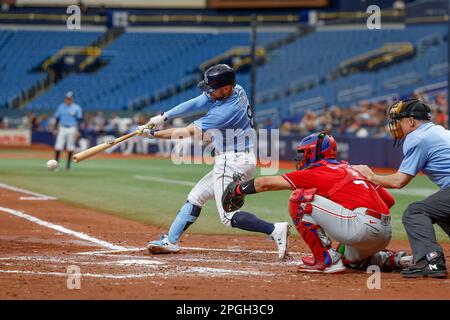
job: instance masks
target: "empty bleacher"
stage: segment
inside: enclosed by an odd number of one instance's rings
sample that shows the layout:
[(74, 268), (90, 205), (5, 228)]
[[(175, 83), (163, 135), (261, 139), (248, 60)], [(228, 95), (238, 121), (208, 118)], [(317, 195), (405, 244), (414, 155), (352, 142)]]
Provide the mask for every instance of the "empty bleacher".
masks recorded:
[[(356, 101), (387, 95), (410, 94), (416, 87), (447, 81), (448, 64), (447, 57), (448, 25), (433, 24), (408, 26), (404, 29), (359, 30), (322, 30), (310, 33), (268, 53), (266, 63), (258, 67), (256, 87), (256, 112), (276, 120), (301, 114), (305, 109), (321, 108), (324, 104), (338, 104), (347, 107)], [(109, 61), (106, 66), (92, 73), (71, 74), (28, 104), (25, 110), (53, 110), (62, 100), (65, 92), (71, 90), (75, 92), (77, 102), (86, 110), (124, 110), (137, 99), (155, 96), (164, 91), (175, 89), (179, 85), (198, 77), (198, 68), (201, 63), (237, 46), (250, 46), (250, 33), (242, 31), (195, 33), (185, 32), (126, 32), (102, 51), (102, 59)], [(89, 45), (102, 33), (88, 32), (12, 31), (0, 31), (0, 106), (34, 82), (44, 77), (45, 73), (34, 73), (30, 71), (46, 58), (67, 45)], [(336, 70), (342, 61), (381, 47), (390, 42), (412, 42), (416, 51), (414, 57), (377, 70), (330, 77), (331, 73)], [(181, 102), (196, 96), (200, 92), (193, 86), (147, 107), (144, 111), (164, 111)], [(258, 32), (258, 45), (262, 47), (289, 35), (288, 31)], [(238, 73), (238, 81), (245, 89), (250, 90), (250, 73)]]
[[(126, 108), (129, 103), (137, 98), (152, 95), (165, 88), (177, 85), (185, 79), (193, 76), (198, 77), (198, 73), (193, 74), (193, 70), (197, 69), (201, 63), (230, 49), (237, 46), (249, 46), (250, 36), (248, 32), (210, 33), (157, 33), (127, 32), (103, 51), (103, 58), (109, 60), (109, 65), (94, 73), (72, 74), (56, 84), (52, 89), (28, 104), (27, 109), (43, 109), (54, 108), (55, 103), (59, 102), (65, 91), (72, 90), (77, 94), (77, 101), (87, 109), (95, 110), (99, 109), (108, 110)], [(261, 44), (277, 39), (282, 33), (270, 33), (261, 35)], [(164, 107), (169, 101), (163, 101), (160, 108)], [(183, 92), (176, 100), (186, 96)]]
[(45, 31), (18, 31), (0, 30), (0, 106), (4, 104), (30, 86), (45, 77), (45, 73), (31, 71), (48, 57), (57, 52), (65, 46), (86, 46), (95, 40), (102, 32), (89, 32)]

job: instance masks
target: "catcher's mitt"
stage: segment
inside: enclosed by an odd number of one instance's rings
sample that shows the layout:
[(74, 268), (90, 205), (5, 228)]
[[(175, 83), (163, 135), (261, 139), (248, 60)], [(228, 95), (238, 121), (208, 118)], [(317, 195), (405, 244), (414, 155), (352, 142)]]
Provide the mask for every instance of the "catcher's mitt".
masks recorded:
[(241, 177), (239, 175), (235, 174), (233, 177), (233, 181), (228, 185), (224, 192), (222, 196), (222, 203), (223, 209), (227, 212), (231, 212), (235, 211), (239, 209), (244, 205), (244, 201), (245, 195), (238, 194), (236, 190), (239, 185)]

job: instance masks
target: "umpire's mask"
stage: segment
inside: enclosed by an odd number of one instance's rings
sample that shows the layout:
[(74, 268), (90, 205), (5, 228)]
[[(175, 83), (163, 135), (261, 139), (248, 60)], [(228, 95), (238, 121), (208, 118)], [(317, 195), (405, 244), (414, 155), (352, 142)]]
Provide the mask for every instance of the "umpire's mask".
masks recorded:
[(405, 135), (399, 123), (401, 119), (407, 117), (411, 117), (418, 120), (430, 120), (431, 118), (430, 108), (426, 105), (417, 99), (410, 99), (397, 102), (390, 106), (388, 111), (388, 115), (390, 119), (389, 127), (391, 134), (394, 138), (394, 146), (399, 146), (401, 142)]

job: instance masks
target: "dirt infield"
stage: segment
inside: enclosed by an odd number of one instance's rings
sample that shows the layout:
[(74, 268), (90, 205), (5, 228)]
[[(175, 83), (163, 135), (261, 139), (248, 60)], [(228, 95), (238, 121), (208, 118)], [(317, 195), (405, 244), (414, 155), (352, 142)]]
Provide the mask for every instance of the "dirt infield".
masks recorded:
[[(271, 299), (293, 300), (302, 299), (450, 299), (450, 280), (421, 279), (417, 280), (404, 279), (397, 273), (382, 273), (381, 289), (369, 290), (366, 285), (369, 274), (352, 271), (339, 275), (303, 274), (295, 272), (300, 256), (306, 252), (306, 248), (298, 238), (290, 238), (291, 261), (278, 262), (274, 243), (261, 236), (239, 236), (185, 235), (180, 245), (185, 248), (180, 254), (151, 256), (141, 249), (145, 242), (160, 235), (164, 230), (91, 210), (78, 208), (34, 194), (30, 197), (26, 190), (16, 191), (0, 187), (0, 299), (199, 299), (203, 300), (218, 299)], [(77, 283), (68, 274), (69, 266), (77, 266), (81, 272), (80, 289), (68, 289), (68, 283)], [(391, 244), (392, 249), (408, 249), (407, 243), (397, 241)], [(447, 261), (450, 261), (449, 252), (450, 246), (445, 244)]]

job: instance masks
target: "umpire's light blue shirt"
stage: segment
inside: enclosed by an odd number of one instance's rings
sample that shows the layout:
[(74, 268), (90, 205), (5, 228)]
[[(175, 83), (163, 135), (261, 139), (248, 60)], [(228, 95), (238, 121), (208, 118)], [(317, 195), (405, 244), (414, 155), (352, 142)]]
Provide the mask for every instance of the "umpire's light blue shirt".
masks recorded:
[(69, 106), (64, 103), (63, 103), (58, 106), (57, 110), (54, 115), (59, 121), (59, 125), (66, 126), (77, 126), (79, 121), (82, 119), (82, 110), (80, 106), (78, 105), (73, 103)]
[(436, 184), (442, 189), (450, 187), (450, 131), (439, 125), (434, 125), (431, 121), (421, 125), (415, 130), (406, 136), (403, 146), (403, 150), (404, 158), (399, 169), (400, 172), (414, 176), (420, 171), (424, 173)]

